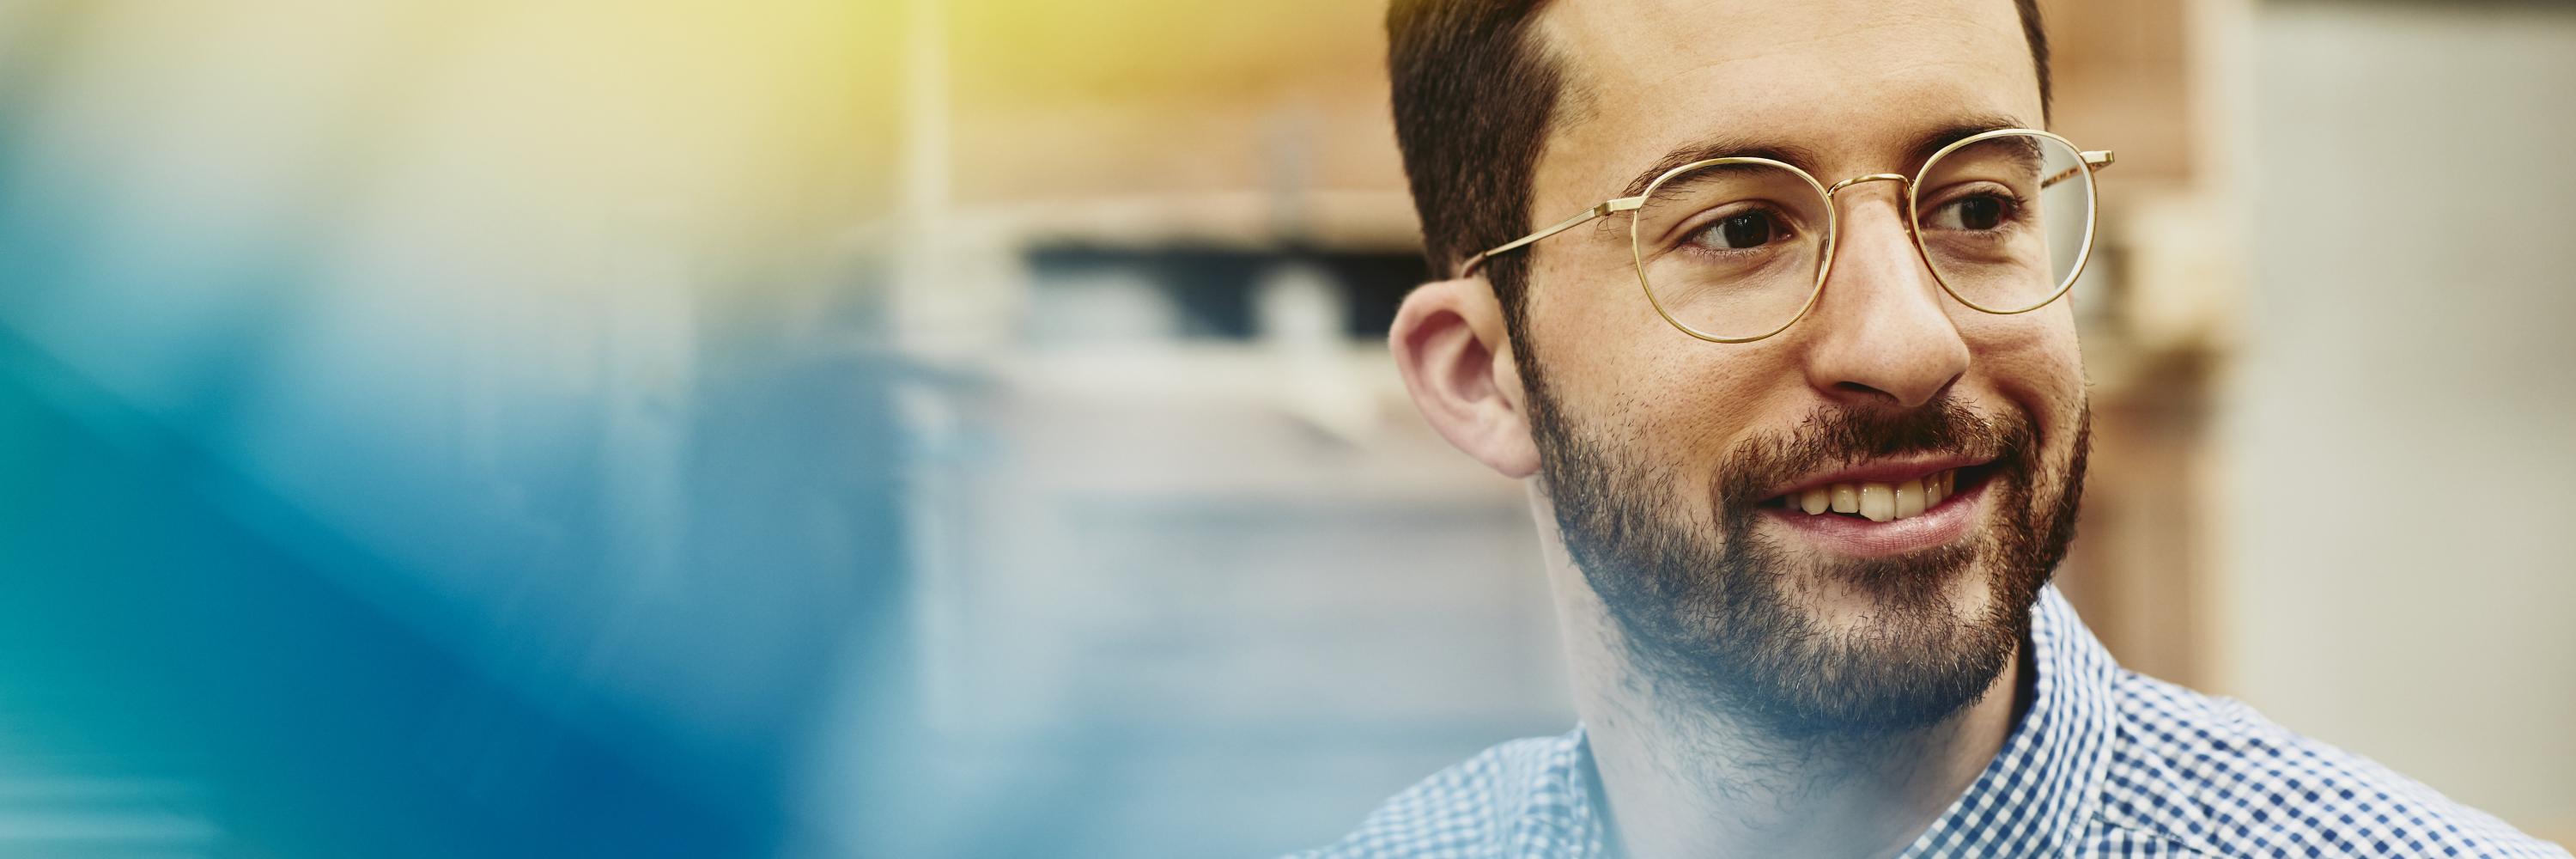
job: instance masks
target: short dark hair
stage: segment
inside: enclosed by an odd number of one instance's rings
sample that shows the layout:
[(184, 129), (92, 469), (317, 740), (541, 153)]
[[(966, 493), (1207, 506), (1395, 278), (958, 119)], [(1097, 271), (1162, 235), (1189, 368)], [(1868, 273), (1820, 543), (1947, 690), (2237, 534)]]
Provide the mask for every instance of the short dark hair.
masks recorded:
[[(1423, 233), (1427, 259), (1434, 275), (1446, 277), (1469, 256), (1527, 234), (1532, 228), (1529, 206), (1533, 173), (1560, 96), (1563, 75), (1535, 42), (1530, 26), (1548, 0), (1392, 0), (1387, 17), (1392, 105), (1398, 143)], [(1492, 259), (1483, 270), (1501, 300), (1512, 336), (1518, 341), (1525, 298), (1526, 254), (1506, 254)], [(2044, 110), (2050, 99), (2049, 50), (2036, 0), (2015, 0), (2034, 64)]]

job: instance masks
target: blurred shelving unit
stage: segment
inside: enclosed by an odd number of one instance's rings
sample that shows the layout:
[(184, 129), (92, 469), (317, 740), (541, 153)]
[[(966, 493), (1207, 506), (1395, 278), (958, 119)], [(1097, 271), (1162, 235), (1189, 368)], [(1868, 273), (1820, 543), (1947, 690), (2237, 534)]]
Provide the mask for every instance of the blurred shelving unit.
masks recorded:
[(1416, 232), (1386, 117), (1377, 2), (1217, 7), (1152, 1), (1055, 8), (977, 0), (923, 5), (940, 23), (915, 68), (913, 162), (939, 174), (916, 177), (896, 247), (899, 350), (952, 383), (917, 389), (904, 410), (923, 446), (913, 512), (930, 817), (913, 847), (955, 856), (1042, 853), (1061, 856), (1264, 855), (1334, 839), (1389, 793), (1498, 739), (1562, 731), (1572, 720), (1536, 545), (1521, 489), (1455, 456), (1419, 422), (1385, 360), (1382, 333), (1402, 292), (1423, 279)]

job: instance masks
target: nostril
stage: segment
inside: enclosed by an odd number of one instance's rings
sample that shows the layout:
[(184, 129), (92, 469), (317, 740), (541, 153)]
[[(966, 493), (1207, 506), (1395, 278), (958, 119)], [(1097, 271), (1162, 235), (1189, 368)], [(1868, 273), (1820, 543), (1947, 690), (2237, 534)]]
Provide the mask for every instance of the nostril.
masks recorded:
[(1871, 396), (1882, 397), (1891, 401), (1898, 399), (1895, 395), (1871, 386), (1862, 383), (1851, 381), (1843, 381), (1834, 383), (1833, 387), (1839, 392), (1864, 396)]
[(1836, 393), (1885, 405), (1901, 408), (1916, 408), (1941, 399), (1951, 392), (1963, 374), (1954, 374), (1918, 399), (1911, 399), (1892, 391), (1857, 381), (1848, 380), (1836, 381), (1830, 386)]

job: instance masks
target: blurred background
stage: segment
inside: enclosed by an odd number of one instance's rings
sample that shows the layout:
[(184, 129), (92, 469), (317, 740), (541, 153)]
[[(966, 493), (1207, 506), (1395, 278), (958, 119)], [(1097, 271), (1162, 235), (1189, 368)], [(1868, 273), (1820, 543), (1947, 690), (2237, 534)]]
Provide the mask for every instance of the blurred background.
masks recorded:
[[(1391, 793), (1496, 741), (1565, 731), (1573, 719), (1521, 489), (1447, 450), (1405, 402), (1380, 342), (1396, 301), (1425, 274), (1387, 117), (1379, 2), (908, 0), (743, 3), (454, 0), (11, 0), (0, 4), (0, 855), (61, 857), (840, 856), (1263, 856), (1333, 840)], [(2576, 7), (2558, 2), (2055, 0), (2059, 132), (2122, 157), (2104, 179), (2104, 247), (2077, 293), (2099, 434), (2082, 538), (2060, 581), (2129, 666), (2248, 701), (2288, 726), (2365, 753), (2546, 838), (2576, 837), (2576, 568), (2561, 536), (2576, 513), (2575, 231)]]

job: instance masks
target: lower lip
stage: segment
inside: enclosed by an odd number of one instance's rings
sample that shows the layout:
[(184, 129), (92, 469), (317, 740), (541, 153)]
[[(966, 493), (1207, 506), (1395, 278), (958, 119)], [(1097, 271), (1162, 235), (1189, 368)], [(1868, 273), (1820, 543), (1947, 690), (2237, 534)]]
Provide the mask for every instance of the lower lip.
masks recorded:
[(1863, 557), (1888, 556), (1940, 546), (1952, 542), (1966, 532), (1981, 508), (1987, 487), (1993, 482), (1991, 475), (1916, 516), (1884, 522), (1848, 515), (1807, 513), (1799, 509), (1765, 507), (1760, 512), (1821, 548), (1847, 555)]

